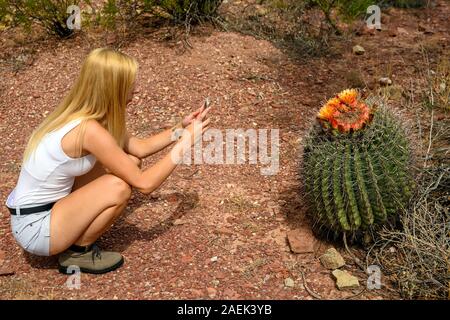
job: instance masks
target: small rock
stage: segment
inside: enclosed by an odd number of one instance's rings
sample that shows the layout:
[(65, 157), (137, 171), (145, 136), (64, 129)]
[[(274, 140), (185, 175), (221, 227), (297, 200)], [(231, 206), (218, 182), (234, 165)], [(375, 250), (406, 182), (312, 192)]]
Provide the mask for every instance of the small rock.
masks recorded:
[(350, 289), (356, 288), (359, 287), (359, 282), (357, 278), (346, 271), (344, 271), (337, 269), (332, 272), (332, 275), (335, 277), (336, 281), (336, 285), (339, 290)]
[(218, 286), (220, 283), (220, 281), (215, 279), (214, 281), (213, 279), (211, 283), (215, 286)]
[(292, 230), (288, 232), (287, 237), (292, 253), (314, 253), (314, 247), (316, 240), (313, 235), (309, 230), (303, 229), (295, 229), (297, 230)]
[(409, 33), (406, 29), (401, 27), (397, 27), (397, 30), (398, 34), (407, 35), (409, 35)]
[(177, 219), (173, 221), (173, 225), (182, 225), (187, 223), (187, 221), (185, 220), (179, 219)]
[(207, 293), (210, 298), (214, 298), (216, 296), (217, 292), (218, 291), (214, 288), (210, 287), (206, 289), (207, 291)]
[(422, 24), (419, 24), (418, 29), (419, 31), (424, 33), (425, 34), (432, 34), (434, 33), (429, 27)]
[(264, 16), (268, 13), (268, 9), (267, 9), (264, 7), (260, 5), (256, 5), (255, 8), (255, 12), (257, 16)]
[(365, 49), (361, 46), (359, 45), (355, 45), (353, 48), (353, 53), (357, 55), (363, 55), (365, 53)]
[(390, 78), (386, 77), (383, 77), (379, 79), (379, 81), (380, 85), (384, 86), (388, 86), (392, 85), (392, 80)]
[(218, 257), (216, 256), (213, 257), (209, 260), (212, 262), (217, 262), (218, 261)]
[(15, 271), (13, 269), (5, 267), (0, 267), (0, 276), (10, 276), (15, 274)]
[(286, 278), (284, 281), (284, 283), (286, 287), (290, 287), (291, 288), (295, 286), (295, 283), (293, 279), (291, 278)]
[(330, 269), (332, 270), (337, 269), (345, 265), (345, 261), (343, 258), (335, 248), (329, 248), (320, 258), (320, 260), (322, 264), (325, 268)]

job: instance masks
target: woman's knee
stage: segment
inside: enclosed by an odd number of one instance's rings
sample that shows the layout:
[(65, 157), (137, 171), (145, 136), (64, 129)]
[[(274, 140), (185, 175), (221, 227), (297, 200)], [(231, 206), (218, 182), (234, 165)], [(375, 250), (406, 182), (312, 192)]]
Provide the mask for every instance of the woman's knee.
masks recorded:
[(105, 177), (110, 181), (108, 181), (110, 186), (112, 190), (111, 190), (115, 200), (117, 200), (118, 204), (120, 204), (129, 200), (131, 196), (131, 186), (126, 182), (122, 179), (114, 175), (110, 174), (106, 174)]

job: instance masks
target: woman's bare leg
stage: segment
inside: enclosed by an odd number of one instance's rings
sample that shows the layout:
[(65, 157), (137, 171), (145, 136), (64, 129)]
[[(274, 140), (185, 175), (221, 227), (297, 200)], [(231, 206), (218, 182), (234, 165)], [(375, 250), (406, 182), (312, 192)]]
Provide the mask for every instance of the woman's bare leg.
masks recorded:
[[(82, 245), (87, 245), (92, 243), (105, 232), (122, 212), (126, 205), (131, 195), (131, 187), (123, 180), (111, 174), (106, 173), (100, 163), (97, 163), (92, 170), (86, 174), (75, 179), (74, 186), (71, 194), (60, 200), (55, 204), (52, 210), (50, 232), (51, 230), (50, 243), (50, 254), (53, 255), (63, 251), (73, 244)], [(140, 166), (140, 160), (130, 155), (136, 162)]]
[(62, 199), (56, 202), (52, 209), (50, 227), (50, 255), (60, 253), (76, 242), (87, 230), (97, 217), (102, 216), (94, 229), (99, 230), (99, 225), (101, 221), (105, 222), (109, 216), (111, 220), (120, 213), (119, 209), (123, 209), (131, 194), (131, 188), (127, 183), (118, 177), (111, 174), (105, 174), (71, 193)]

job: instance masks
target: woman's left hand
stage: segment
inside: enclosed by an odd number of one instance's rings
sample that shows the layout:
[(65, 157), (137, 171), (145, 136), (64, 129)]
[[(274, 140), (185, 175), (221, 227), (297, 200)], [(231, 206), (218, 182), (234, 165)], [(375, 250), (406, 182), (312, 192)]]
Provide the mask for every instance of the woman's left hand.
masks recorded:
[(190, 124), (192, 123), (192, 121), (196, 119), (205, 109), (205, 105), (204, 105), (198, 109), (184, 118), (182, 121), (182, 127), (185, 128)]

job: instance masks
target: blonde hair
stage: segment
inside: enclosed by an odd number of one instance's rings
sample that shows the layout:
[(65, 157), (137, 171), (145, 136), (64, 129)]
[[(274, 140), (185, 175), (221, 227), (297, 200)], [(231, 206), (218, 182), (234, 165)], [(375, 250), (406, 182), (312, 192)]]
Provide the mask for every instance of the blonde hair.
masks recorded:
[(36, 149), (42, 138), (48, 133), (60, 128), (71, 120), (81, 118), (80, 128), (77, 138), (77, 144), (78, 156), (82, 155), (82, 144), (87, 120), (95, 118), (114, 138), (120, 147), (124, 147), (126, 130), (125, 125), (125, 113), (127, 100), (136, 77), (138, 65), (135, 59), (125, 54), (106, 48), (99, 48), (90, 52), (83, 63), (79, 77), (68, 94), (52, 113), (48, 115), (32, 134), (25, 150), (23, 160), (27, 160)]

